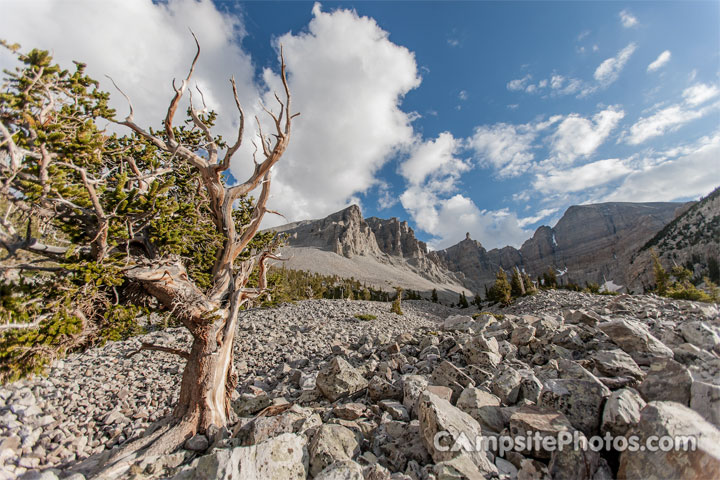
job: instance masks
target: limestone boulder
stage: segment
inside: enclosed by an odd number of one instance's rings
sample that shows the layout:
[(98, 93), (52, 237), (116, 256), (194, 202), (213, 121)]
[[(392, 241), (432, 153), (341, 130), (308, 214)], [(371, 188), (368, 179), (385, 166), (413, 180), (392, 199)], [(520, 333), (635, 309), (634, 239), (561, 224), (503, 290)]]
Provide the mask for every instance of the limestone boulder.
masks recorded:
[(358, 438), (354, 432), (347, 428), (340, 425), (330, 424), (323, 424), (316, 432), (312, 439), (308, 449), (310, 457), (309, 465), (311, 474), (316, 475), (330, 465), (338, 461), (352, 460), (360, 452)]
[(706, 350), (720, 352), (720, 328), (703, 321), (691, 321), (680, 324), (680, 331), (685, 340), (689, 343)]
[(682, 436), (688, 436), (696, 439), (697, 445), (694, 451), (673, 448), (669, 451), (653, 451), (649, 449), (634, 452), (626, 451), (621, 454), (618, 475), (622, 479), (676, 478), (691, 479), (711, 479), (720, 478), (720, 431), (702, 418), (697, 412), (675, 402), (659, 401), (648, 403), (641, 412), (640, 420), (635, 428), (631, 429), (630, 433), (638, 436), (640, 445), (644, 445), (649, 437), (653, 436), (657, 438), (668, 436), (676, 439)]
[(308, 473), (308, 452), (306, 446), (306, 437), (299, 435), (286, 433), (252, 446), (216, 450), (211, 454), (203, 456), (195, 460), (175, 476), (173, 480), (188, 480), (201, 478), (219, 480), (261, 480), (271, 478), (275, 478), (304, 480)]
[(646, 404), (638, 392), (630, 387), (612, 392), (606, 403), (603, 412), (601, 428), (602, 433), (608, 432), (614, 436), (625, 436), (628, 430), (636, 425), (640, 419), (640, 413)]
[(572, 379), (552, 379), (544, 382), (543, 389), (539, 399), (538, 406), (556, 410), (563, 413), (575, 428), (581, 431), (588, 436), (596, 435), (599, 431), (601, 414), (606, 392), (601, 385), (591, 381)]
[(666, 358), (654, 361), (644, 381), (638, 386), (638, 390), (642, 396), (646, 401), (673, 401), (688, 406), (690, 401), (690, 393), (692, 382), (692, 378), (688, 369), (679, 363), (671, 359)]
[(611, 377), (620, 377), (627, 376), (638, 380), (644, 378), (644, 373), (630, 355), (621, 350), (605, 350), (595, 352), (592, 356), (595, 368), (603, 375)]
[(639, 322), (630, 320), (621, 319), (602, 323), (597, 326), (603, 332), (617, 345), (634, 359), (637, 364), (642, 365), (649, 365), (655, 358), (672, 358), (673, 354), (672, 350), (651, 334), (646, 327)]
[(500, 399), (496, 396), (484, 390), (472, 387), (468, 387), (462, 393), (456, 404), (457, 408), (468, 414), (478, 421), (483, 429), (497, 433), (501, 432), (505, 426), (504, 418), (502, 411)]
[[(538, 433), (541, 438), (548, 437), (558, 439), (561, 432), (569, 432), (574, 429), (567, 417), (558, 411), (530, 406), (518, 408), (510, 417), (509, 424), (510, 434), (514, 437), (523, 437), (534, 436)], [(551, 458), (552, 451), (541, 449), (528, 448), (520, 453), (538, 458), (547, 459)]]
[(367, 380), (363, 377), (361, 372), (350, 365), (344, 358), (337, 356), (331, 360), (327, 366), (320, 370), (317, 377), (316, 382), (317, 387), (328, 400), (335, 401), (341, 398), (358, 392), (368, 386)]
[(436, 444), (441, 447), (445, 446), (450, 447), (457, 441), (461, 441), (461, 437), (470, 442), (472, 446), (476, 446), (476, 440), (482, 433), (479, 423), (469, 415), (454, 406), (449, 402), (426, 390), (420, 397), (418, 407), (420, 426), (420, 431), (425, 447), (430, 454), (435, 463), (438, 463), (451, 460), (461, 454), (468, 456), (476, 467), (483, 473), (487, 475), (497, 473), (497, 469), (487, 456), (485, 451), (481, 448), (471, 448), (470, 451), (436, 448)]
[(708, 383), (701, 381), (693, 381), (690, 392), (690, 405), (691, 409), (697, 412), (707, 421), (720, 428), (720, 386), (715, 384)]

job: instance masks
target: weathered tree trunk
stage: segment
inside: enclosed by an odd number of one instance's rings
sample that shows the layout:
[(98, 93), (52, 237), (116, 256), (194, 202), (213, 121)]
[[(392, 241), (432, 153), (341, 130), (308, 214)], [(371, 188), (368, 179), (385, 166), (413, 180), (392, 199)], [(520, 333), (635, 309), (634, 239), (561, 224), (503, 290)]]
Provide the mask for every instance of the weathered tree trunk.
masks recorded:
[[(183, 94), (188, 85), (200, 52), (200, 45), (187, 77), (176, 91), (165, 118), (166, 139), (156, 136), (134, 124), (131, 104), (130, 115), (120, 124), (127, 126), (160, 149), (178, 156), (196, 168), (207, 195), (216, 228), (224, 237), (213, 268), (213, 287), (207, 292), (200, 290), (189, 277), (182, 261), (171, 257), (133, 266), (124, 272), (128, 279), (141, 285), (180, 320), (193, 336), (190, 352), (167, 347), (148, 345), (143, 347), (177, 354), (186, 360), (178, 402), (171, 417), (145, 436), (131, 442), (109, 456), (100, 470), (82, 470), (101, 477), (113, 477), (125, 471), (138, 457), (168, 453), (180, 447), (186, 439), (197, 433), (205, 434), (212, 440), (215, 433), (227, 427), (232, 416), (230, 397), (237, 383), (233, 370), (233, 345), (240, 310), (243, 305), (266, 293), (266, 260), (275, 258), (271, 253), (276, 244), (259, 251), (253, 251), (249, 245), (258, 230), (265, 212), (276, 213), (266, 208), (271, 184), (271, 168), (281, 157), (289, 144), (291, 121), (294, 116), (290, 111), (290, 96), (281, 49), (281, 77), (286, 96), (284, 103), (275, 95), (281, 109), (278, 115), (263, 107), (275, 124), (276, 131), (271, 138), (264, 135), (258, 122), (261, 149), (265, 159), (259, 163), (255, 161), (254, 173), (244, 182), (228, 187), (222, 181), (222, 172), (229, 168), (231, 158), (241, 145), (244, 127), (244, 115), (239, 103), (235, 82), (230, 80), (240, 116), (237, 142), (228, 148), (222, 160), (218, 156), (218, 146), (208, 127), (190, 101), (190, 114), (194, 124), (204, 135), (207, 142), (207, 156), (190, 151), (175, 140), (172, 121)], [(236, 200), (249, 194), (258, 188), (262, 189), (253, 207), (249, 223), (236, 226), (232, 206)], [(257, 288), (245, 288), (255, 267), (259, 270)], [(249, 258), (237, 261), (239, 254), (246, 252)]]

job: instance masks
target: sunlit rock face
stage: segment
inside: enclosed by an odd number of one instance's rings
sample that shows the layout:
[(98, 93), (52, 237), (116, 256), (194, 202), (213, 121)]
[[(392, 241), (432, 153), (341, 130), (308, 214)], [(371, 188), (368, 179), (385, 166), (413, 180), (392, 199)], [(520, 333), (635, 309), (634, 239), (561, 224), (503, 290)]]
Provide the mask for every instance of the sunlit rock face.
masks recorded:
[(562, 283), (574, 282), (584, 286), (586, 282), (603, 283), (610, 282), (620, 286), (628, 285), (628, 266), (633, 255), (651, 238), (685, 209), (687, 204), (677, 203), (605, 203), (570, 207), (554, 227), (542, 226), (518, 249), (511, 247), (487, 250), (478, 242), (468, 238), (447, 249), (431, 253), (431, 258), (448, 270), (464, 273), (466, 286), (478, 292), (494, 281), (497, 270), (502, 268), (508, 271), (517, 266), (535, 278), (552, 267)]

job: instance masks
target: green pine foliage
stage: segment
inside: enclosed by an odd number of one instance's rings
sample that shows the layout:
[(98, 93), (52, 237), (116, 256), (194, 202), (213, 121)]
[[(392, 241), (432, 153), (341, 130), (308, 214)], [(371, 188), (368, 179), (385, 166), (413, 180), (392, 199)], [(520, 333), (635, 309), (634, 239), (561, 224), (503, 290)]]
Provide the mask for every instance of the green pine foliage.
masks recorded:
[(403, 293), (403, 289), (399, 287), (396, 287), (396, 296), (392, 303), (391, 308), (391, 313), (394, 313), (398, 315), (403, 315), (403, 312), (401, 308), (401, 305)]
[(472, 304), (476, 306), (478, 309), (481, 308), (482, 303), (482, 299), (480, 295), (481, 294), (475, 294)]
[(469, 303), (463, 291), (459, 296), (458, 306), (463, 309), (468, 308), (469, 308)]
[(510, 282), (511, 288), (511, 293), (513, 297), (520, 297), (526, 294), (523, 280), (518, 269), (516, 267), (513, 271)]
[(431, 301), (434, 303), (438, 303), (439, 301), (438, 294), (436, 289), (433, 289), (431, 295)]
[[(270, 307), (285, 303), (310, 299), (345, 299), (389, 302), (391, 298), (388, 292), (371, 288), (357, 280), (342, 278), (336, 275), (324, 275), (307, 271), (287, 269), (284, 265), (279, 267), (275, 266), (271, 267), (267, 276), (269, 291), (268, 297), (264, 299), (262, 306)], [(256, 285), (256, 278), (252, 278), (248, 285), (252, 286)]]
[(659, 258), (655, 252), (651, 251), (653, 259), (653, 267), (655, 278), (655, 293), (662, 296), (678, 299), (706, 302), (720, 302), (720, 295), (717, 286), (709, 277), (704, 277), (706, 291), (702, 290), (692, 283), (693, 273), (692, 271), (684, 267), (676, 265), (672, 267), (669, 274), (662, 265)]
[(535, 285), (530, 277), (527, 273), (523, 272), (521, 275), (526, 295), (530, 295), (536, 293), (537, 289)]
[(548, 288), (557, 288), (558, 284), (557, 277), (555, 271), (553, 267), (549, 267), (547, 271), (542, 275), (542, 283), (543, 287)]
[(504, 270), (501, 267), (496, 274), (496, 282), (488, 289), (488, 300), (495, 303), (498, 303), (504, 306), (509, 306), (512, 302), (512, 292), (510, 283), (508, 281), (507, 276)]
[[(209, 289), (217, 250), (222, 239), (214, 225), (204, 190), (198, 188), (198, 171), (188, 163), (166, 153), (137, 135), (108, 134), (101, 126), (114, 119), (116, 113), (108, 107), (109, 94), (100, 90), (97, 82), (85, 74), (85, 65), (77, 62), (73, 71), (60, 68), (47, 51), (33, 50), (24, 55), (12, 46), (20, 66), (14, 71), (5, 71), (4, 89), (0, 94), (0, 121), (10, 133), (14, 144), (23, 154), (17, 166), (5, 161), (0, 168), (0, 218), (7, 219), (0, 229), (0, 249), (4, 258), (2, 266), (9, 272), (0, 286), (0, 323), (14, 326), (0, 331), (0, 381), (12, 380), (29, 373), (40, 373), (52, 358), (90, 346), (144, 332), (140, 321), (156, 311), (165, 322), (170, 314), (123, 276), (126, 268), (145, 259), (173, 257), (183, 259), (189, 277), (203, 290)], [(205, 146), (204, 134), (190, 122), (174, 128), (175, 137), (186, 148), (197, 151)], [(242, 197), (233, 213), (238, 229), (249, 222), (251, 199)], [(258, 234), (238, 261), (273, 241), (273, 233)], [(48, 245), (53, 254), (35, 253), (30, 246)], [(11, 151), (8, 141), (1, 141), (0, 150), (9, 160)], [(212, 111), (202, 119), (211, 128), (217, 118)], [(163, 138), (164, 128), (152, 133)], [(104, 211), (104, 226), (97, 211)]]

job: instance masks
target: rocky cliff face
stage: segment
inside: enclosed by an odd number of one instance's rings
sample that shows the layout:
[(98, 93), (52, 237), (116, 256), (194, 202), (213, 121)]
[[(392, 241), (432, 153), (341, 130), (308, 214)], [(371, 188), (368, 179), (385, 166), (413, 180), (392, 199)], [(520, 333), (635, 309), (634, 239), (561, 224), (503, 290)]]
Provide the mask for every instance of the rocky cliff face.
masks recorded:
[(698, 202), (692, 204), (648, 241), (631, 257), (627, 278), (629, 288), (639, 293), (654, 283), (651, 251), (656, 251), (662, 264), (667, 268), (674, 264), (690, 266), (696, 276), (708, 275), (711, 260), (720, 261), (720, 187)]
[(382, 253), (378, 245), (374, 232), (364, 220), (360, 208), (356, 205), (351, 205), (345, 209), (330, 215), (323, 219), (297, 222), (273, 228), (277, 231), (288, 235), (288, 243), (295, 247), (313, 247), (334, 252), (335, 253), (350, 258), (357, 255), (378, 255)]
[(632, 254), (674, 218), (678, 210), (684, 204), (672, 203), (605, 203), (593, 205), (573, 206), (569, 208), (554, 228), (544, 228), (531, 239), (525, 242), (520, 250), (524, 268), (536, 275), (552, 266), (561, 271), (568, 270), (564, 277), (577, 283), (593, 282), (601, 284), (611, 281), (618, 285), (627, 285), (627, 268)]
[(592, 205), (574, 206), (569, 208), (554, 228), (543, 226), (537, 229), (533, 237), (525, 242), (519, 250), (511, 247), (487, 251), (481, 244), (468, 237), (456, 245), (444, 250), (431, 253), (431, 258), (448, 270), (463, 273), (466, 286), (477, 292), (493, 282), (497, 271), (501, 267), (506, 270), (518, 266), (534, 277), (541, 274), (551, 267), (555, 268), (565, 282), (572, 281), (582, 285), (586, 282), (606, 283), (611, 282), (617, 285), (627, 285), (627, 266), (633, 253), (672, 220), (685, 203), (604, 203)]
[(464, 240), (455, 245), (444, 250), (430, 252), (430, 258), (445, 269), (462, 274), (462, 279), (465, 285), (476, 293), (482, 292), (485, 285), (491, 284), (494, 280), (496, 273), (500, 267), (506, 269), (521, 263), (521, 257), (518, 251), (511, 247), (506, 247), (501, 250), (495, 249), (488, 252), (480, 243), (470, 238), (469, 233)]
[(397, 256), (405, 258), (421, 258), (427, 256), (427, 245), (415, 237), (414, 232), (407, 221), (400, 221), (394, 217), (388, 220), (382, 219), (375, 217), (371, 217), (364, 220), (370, 227), (374, 234), (380, 250), (389, 255)]
[[(356, 278), (380, 288), (391, 290), (395, 286), (426, 292), (436, 288), (439, 292), (445, 292), (448, 300), (456, 301), (458, 292), (465, 290), (458, 275), (448, 271), (428, 257), (427, 245), (416, 238), (413, 230), (407, 222), (392, 218), (387, 220), (374, 217), (363, 219), (360, 207), (353, 205), (322, 219), (297, 222), (273, 228), (288, 235), (288, 246), (284, 248), (283, 254), (290, 258), (288, 267)], [(328, 255), (324, 252), (332, 252), (352, 262)]]
[[(649, 254), (640, 257), (628, 268), (639, 250), (675, 218), (690, 208), (693, 203), (633, 203), (617, 202), (569, 207), (555, 227), (542, 226), (518, 249), (511, 247), (487, 250), (469, 236), (457, 244), (444, 250), (428, 252), (426, 244), (416, 238), (408, 223), (394, 218), (387, 220), (374, 217), (363, 219), (359, 206), (351, 206), (324, 219), (298, 222), (276, 228), (289, 235), (290, 248), (309, 247), (335, 253), (346, 258), (370, 259), (385, 266), (411, 270), (415, 274), (432, 282), (461, 284), (474, 293), (483, 293), (485, 286), (492, 285), (499, 267), (508, 271), (516, 266), (535, 277), (554, 267), (561, 282), (573, 282), (583, 285), (587, 282), (626, 287), (634, 291), (641, 291), (643, 283), (648, 283)], [(717, 257), (720, 233), (719, 195), (716, 191), (714, 196), (700, 207), (689, 209), (686, 218), (654, 242), (669, 252), (668, 257), (683, 247), (683, 260), (708, 250), (707, 242), (712, 241), (711, 253)], [(312, 266), (312, 262), (304, 262), (303, 269)], [(709, 240), (705, 243), (699, 242), (703, 237)]]

